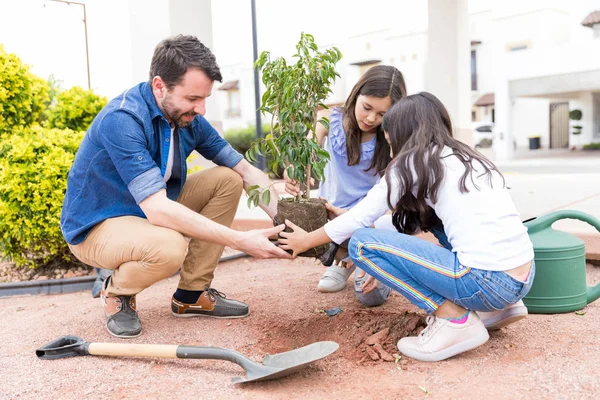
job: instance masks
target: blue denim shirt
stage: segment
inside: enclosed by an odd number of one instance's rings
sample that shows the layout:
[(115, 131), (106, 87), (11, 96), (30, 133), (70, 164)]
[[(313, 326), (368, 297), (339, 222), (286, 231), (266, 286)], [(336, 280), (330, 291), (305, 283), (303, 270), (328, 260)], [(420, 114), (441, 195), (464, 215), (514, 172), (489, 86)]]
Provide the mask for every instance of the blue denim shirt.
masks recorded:
[[(82, 243), (93, 227), (106, 219), (128, 215), (146, 218), (139, 205), (143, 200), (163, 189), (167, 189), (167, 196), (172, 200), (176, 200), (184, 184), (187, 171), (186, 163), (182, 162), (181, 183), (175, 187), (168, 187), (163, 178), (165, 173), (171, 140), (171, 128), (158, 107), (149, 84), (144, 82), (128, 90), (108, 103), (96, 117), (83, 139), (68, 176), (68, 182), (62, 210), (60, 225), (65, 240), (72, 245)], [(242, 160), (243, 156), (233, 149), (202, 116), (197, 116), (188, 127), (179, 129), (180, 147), (181, 160), (185, 160), (194, 149), (207, 159), (219, 165), (232, 168)]]

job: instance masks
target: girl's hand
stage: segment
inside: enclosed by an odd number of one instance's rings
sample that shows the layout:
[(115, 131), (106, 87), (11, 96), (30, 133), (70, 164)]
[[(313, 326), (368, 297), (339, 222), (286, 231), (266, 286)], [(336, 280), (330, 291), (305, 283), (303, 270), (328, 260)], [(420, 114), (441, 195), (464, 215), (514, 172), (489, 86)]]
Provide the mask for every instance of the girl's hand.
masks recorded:
[(300, 186), (298, 182), (289, 178), (288, 174), (287, 173), (287, 168), (284, 168), (284, 171), (283, 175), (285, 183), (285, 192), (297, 198), (300, 194)]
[[(365, 281), (362, 286), (362, 291), (364, 295), (365, 295), (374, 290), (378, 287), (379, 282), (373, 277), (369, 275)], [(363, 273), (362, 277), (363, 275), (367, 273)]]
[(304, 230), (288, 220), (284, 220), (287, 227), (291, 228), (293, 232), (280, 232), (279, 247), (284, 250), (292, 250), (293, 252), (292, 257), (295, 258), (299, 254), (309, 249), (305, 244), (307, 240), (308, 233)]
[(331, 205), (325, 198), (325, 206), (328, 212), (328, 218), (331, 220), (347, 212), (348, 210), (338, 207)]
[[(290, 178), (287, 173), (287, 168), (284, 168), (283, 179), (284, 177), (285, 187), (285, 192), (295, 197), (299, 197), (302, 193), (299, 182)], [(310, 185), (314, 185), (315, 182), (313, 177), (310, 180)]]

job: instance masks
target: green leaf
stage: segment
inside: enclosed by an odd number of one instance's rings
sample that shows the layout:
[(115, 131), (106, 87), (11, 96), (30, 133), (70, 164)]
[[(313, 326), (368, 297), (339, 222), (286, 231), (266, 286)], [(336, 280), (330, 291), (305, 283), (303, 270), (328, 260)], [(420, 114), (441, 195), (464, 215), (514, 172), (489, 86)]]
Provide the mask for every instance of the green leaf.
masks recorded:
[(270, 202), (270, 190), (267, 188), (262, 194), (262, 202), (264, 205), (268, 205)]

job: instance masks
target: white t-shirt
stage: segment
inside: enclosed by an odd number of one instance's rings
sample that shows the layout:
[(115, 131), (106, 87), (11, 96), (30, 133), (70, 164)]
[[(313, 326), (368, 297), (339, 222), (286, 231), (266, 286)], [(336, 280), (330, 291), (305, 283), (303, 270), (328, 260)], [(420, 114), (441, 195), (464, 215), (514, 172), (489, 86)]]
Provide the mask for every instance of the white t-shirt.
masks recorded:
[[(462, 265), (478, 269), (500, 271), (515, 268), (533, 260), (534, 256), (532, 244), (508, 191), (504, 186), (500, 174), (492, 172), (492, 186), (487, 175), (479, 176), (485, 171), (480, 163), (475, 161), (472, 179), (468, 177), (465, 183), (470, 192), (460, 193), (459, 181), (465, 170), (463, 165), (450, 148), (445, 148), (442, 154), (442, 164), (444, 168), (444, 177), (438, 191), (438, 199), (436, 203), (426, 200), (443, 223), (445, 232), (452, 247)], [(372, 226), (373, 222), (388, 211), (387, 197), (388, 189), (386, 179), (382, 178), (380, 182), (370, 190), (364, 199), (349, 211), (326, 224), (325, 231), (334, 242), (341, 243), (350, 237), (356, 229)], [(392, 205), (396, 204), (399, 197), (399, 180), (394, 178), (392, 190)], [(403, 243), (397, 243), (400, 248)]]
[(174, 135), (178, 134), (178, 132), (173, 128), (171, 128), (171, 142), (170, 140), (168, 159), (166, 169), (165, 168), (164, 182), (168, 182), (172, 174), (174, 155)]

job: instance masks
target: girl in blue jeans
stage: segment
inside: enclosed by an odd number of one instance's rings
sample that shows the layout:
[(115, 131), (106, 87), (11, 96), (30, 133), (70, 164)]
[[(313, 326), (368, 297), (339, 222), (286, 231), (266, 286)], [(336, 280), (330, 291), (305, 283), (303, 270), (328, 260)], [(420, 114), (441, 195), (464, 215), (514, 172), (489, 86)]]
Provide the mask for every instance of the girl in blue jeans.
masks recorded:
[[(393, 159), (387, 169), (385, 176), (358, 205), (332, 220), (319, 230), (307, 233), (286, 220), (294, 232), (282, 233), (281, 248), (293, 250), (294, 255), (320, 244), (332, 241), (340, 243), (350, 237), (349, 250), (352, 261), (370, 275), (363, 287), (363, 292), (373, 290), (380, 281), (404, 295), (408, 300), (428, 313), (427, 326), (417, 337), (405, 337), (398, 342), (398, 348), (403, 354), (421, 361), (438, 361), (475, 348), (485, 343), (489, 337), (486, 327), (476, 312), (494, 313), (510, 308), (529, 292), (534, 276), (533, 247), (508, 192), (502, 175), (492, 163), (479, 153), (454, 138), (450, 118), (443, 104), (432, 94), (425, 92), (403, 98), (388, 110), (382, 122), (386, 138), (390, 144)], [(393, 212), (393, 223), (398, 232), (367, 228), (389, 210)], [(442, 246), (438, 246), (411, 235), (431, 230)]]

